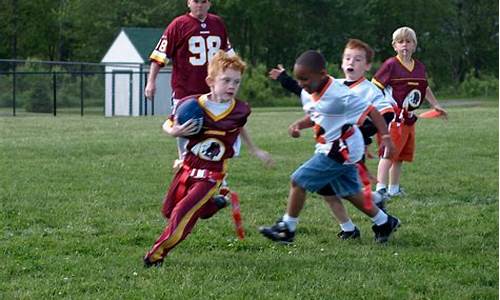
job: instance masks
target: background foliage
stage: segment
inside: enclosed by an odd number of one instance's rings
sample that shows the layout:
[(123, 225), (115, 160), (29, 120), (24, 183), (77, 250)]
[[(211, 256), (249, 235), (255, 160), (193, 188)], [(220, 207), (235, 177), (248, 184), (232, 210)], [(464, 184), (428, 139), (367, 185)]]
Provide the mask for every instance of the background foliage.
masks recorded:
[[(395, 0), (320, 0), (312, 1), (260, 0), (256, 1), (228, 0), (221, 1), (213, 0), (212, 11), (222, 16), (226, 21), (233, 45), (244, 58), (254, 66), (263, 65), (262, 71), (280, 62), (290, 67), (297, 55), (304, 50), (311, 48), (321, 50), (330, 62), (339, 64), (342, 48), (348, 38), (355, 37), (367, 41), (376, 51), (376, 59), (379, 63), (394, 54), (390, 45), (392, 32), (398, 27), (405, 25), (412, 27), (417, 31), (419, 43), (417, 56), (426, 64), (436, 90), (454, 90), (466, 79), (493, 76), (498, 79), (498, 1), (484, 0), (473, 1), (455, 0), (440, 1), (436, 0), (399, 1)], [(185, 0), (154, 0), (146, 1), (112, 0), (107, 1), (91, 0), (0, 0), (0, 58), (23, 58), (35, 57), (48, 60), (99, 62), (122, 26), (165, 27), (174, 17), (187, 11)]]

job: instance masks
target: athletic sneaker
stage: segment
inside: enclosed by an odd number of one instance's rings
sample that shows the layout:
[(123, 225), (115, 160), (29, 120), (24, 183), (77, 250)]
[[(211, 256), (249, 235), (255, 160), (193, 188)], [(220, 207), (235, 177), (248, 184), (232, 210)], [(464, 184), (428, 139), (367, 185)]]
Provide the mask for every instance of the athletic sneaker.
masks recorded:
[(373, 225), (372, 228), (375, 234), (375, 240), (380, 243), (384, 243), (388, 241), (389, 236), (400, 226), (400, 222), (397, 218), (390, 215), (388, 215), (388, 219), (387, 222), (381, 225)]
[(148, 268), (153, 267), (161, 267), (163, 262), (163, 259), (153, 262), (152, 262), (148, 259), (150, 258), (144, 257), (143, 262), (144, 260), (144, 267)]
[(264, 227), (264, 226), (259, 228), (260, 233), (269, 239), (273, 241), (282, 243), (287, 244), (293, 243), (295, 234), (295, 231), (289, 231), (287, 224), (280, 219), (271, 227)]
[(342, 231), (337, 234), (337, 237), (342, 240), (356, 239), (360, 238), (360, 232), (358, 228), (356, 226), (355, 229), (352, 231)]
[(394, 193), (392, 193), (388, 192), (388, 196), (389, 198), (396, 197), (404, 197), (406, 194), (403, 188), (400, 187), (398, 191)]
[(229, 203), (229, 199), (225, 196), (220, 194), (212, 197), (213, 200), (217, 207), (217, 208), (221, 209), (226, 207)]

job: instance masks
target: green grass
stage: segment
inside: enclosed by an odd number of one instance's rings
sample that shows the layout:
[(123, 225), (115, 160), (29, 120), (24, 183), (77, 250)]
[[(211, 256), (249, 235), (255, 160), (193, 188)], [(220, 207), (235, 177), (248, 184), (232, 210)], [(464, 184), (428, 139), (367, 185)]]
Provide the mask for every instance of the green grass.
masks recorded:
[[(302, 114), (296, 109), (256, 109), (250, 120), (249, 129), (256, 143), (271, 152), (276, 162), (276, 168), (269, 170), (243, 152), (242, 157), (231, 161), (229, 183), (240, 194), (247, 237), (244, 242), (236, 241), (228, 208), (207, 221), (200, 221), (188, 238), (175, 249), (161, 268), (143, 269), (141, 258), (163, 229), (164, 222), (160, 214), (162, 197), (172, 176), (170, 166), (176, 155), (174, 141), (161, 133), (161, 118), (105, 118), (97, 116), (77, 116), (0, 118), (0, 299), (294, 299), (498, 299), (498, 106), (449, 107), (450, 121), (421, 120), (418, 125), (416, 162), (404, 166), (402, 184), (410, 196), (390, 203), (389, 210), (404, 223), (387, 246), (374, 244), (370, 221), (348, 204), (348, 208), (362, 232), (361, 241), (343, 242), (336, 239), (338, 227), (320, 198), (311, 194), (301, 217), (295, 246), (276, 245), (262, 238), (256, 230), (259, 225), (270, 224), (284, 212), (290, 173), (313, 152), (313, 140), (307, 132), (302, 139), (287, 138), (286, 125)], [(374, 171), (375, 161), (368, 163)]]

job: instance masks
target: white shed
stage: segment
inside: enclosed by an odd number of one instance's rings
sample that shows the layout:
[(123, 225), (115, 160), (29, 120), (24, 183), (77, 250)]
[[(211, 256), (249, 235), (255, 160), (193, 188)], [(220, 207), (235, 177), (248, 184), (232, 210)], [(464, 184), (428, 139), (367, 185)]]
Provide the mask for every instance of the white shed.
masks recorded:
[(144, 88), (146, 84), (149, 67), (149, 56), (159, 40), (163, 32), (162, 28), (146, 28), (124, 27), (117, 36), (100, 63), (106, 64), (105, 71), (105, 116), (112, 116), (166, 115), (170, 113), (171, 105), (171, 71), (170, 67), (163, 68), (158, 75), (157, 82), (157, 90), (153, 101), (147, 101), (144, 96)]

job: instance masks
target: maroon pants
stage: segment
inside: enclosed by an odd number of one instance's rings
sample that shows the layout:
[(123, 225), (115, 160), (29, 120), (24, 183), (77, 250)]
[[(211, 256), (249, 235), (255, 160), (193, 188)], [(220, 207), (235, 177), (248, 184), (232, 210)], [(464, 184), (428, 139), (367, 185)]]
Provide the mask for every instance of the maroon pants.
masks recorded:
[(162, 260), (174, 247), (187, 237), (199, 218), (207, 218), (219, 211), (211, 197), (216, 193), (222, 182), (221, 180), (201, 179), (195, 179), (187, 176), (186, 171), (179, 171), (174, 178), (163, 203), (162, 214), (168, 219), (168, 224), (162, 233), (146, 256), (152, 263)]

